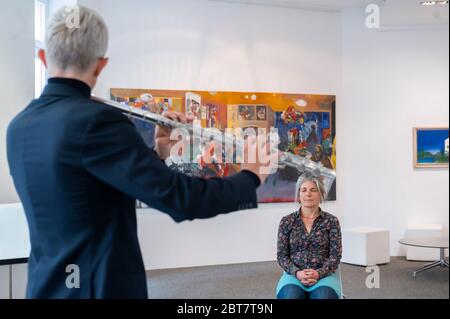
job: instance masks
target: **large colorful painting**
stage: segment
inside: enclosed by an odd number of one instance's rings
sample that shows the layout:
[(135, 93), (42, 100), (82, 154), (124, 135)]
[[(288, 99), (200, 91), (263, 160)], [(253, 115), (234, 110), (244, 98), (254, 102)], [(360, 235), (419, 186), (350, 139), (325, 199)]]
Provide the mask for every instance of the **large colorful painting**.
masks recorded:
[[(280, 139), (280, 150), (307, 157), (316, 162), (321, 162), (326, 168), (336, 169), (336, 153), (335, 96), (321, 95), (266, 93), (188, 91), (132, 89), (111, 89), (111, 99), (135, 107), (144, 109), (161, 114), (169, 110), (181, 112), (192, 116), (201, 122), (202, 127), (209, 128), (215, 128), (223, 132), (227, 129), (245, 128), (262, 128), (268, 131), (272, 128), (277, 128)], [(216, 150), (211, 145), (207, 150), (203, 149), (194, 150), (193, 157), (197, 159), (194, 163), (178, 165), (174, 164), (174, 168), (182, 171), (187, 174), (206, 178), (230, 176), (239, 171), (240, 167), (235, 163), (223, 163), (214, 160), (224, 154), (215, 154)], [(259, 203), (284, 202), (290, 202), (294, 201), (295, 184), (299, 173), (294, 169), (284, 167), (268, 178), (266, 182), (258, 190), (258, 199)], [(147, 144), (152, 148), (154, 135), (154, 125), (137, 120), (133, 120), (138, 130)], [(331, 189), (328, 200), (336, 200), (336, 181)], [(147, 103), (151, 96), (153, 103)]]
[(429, 127), (427, 128), (414, 128), (414, 164), (416, 168), (437, 167), (448, 167), (449, 163), (449, 128), (435, 128)]

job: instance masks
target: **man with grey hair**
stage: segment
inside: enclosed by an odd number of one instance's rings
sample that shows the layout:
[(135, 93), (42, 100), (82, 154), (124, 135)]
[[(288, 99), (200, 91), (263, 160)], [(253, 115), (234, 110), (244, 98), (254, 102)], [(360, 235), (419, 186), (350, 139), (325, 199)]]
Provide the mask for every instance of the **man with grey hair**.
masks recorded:
[[(108, 61), (106, 57), (108, 34), (106, 24), (96, 12), (81, 6), (72, 11), (62, 8), (52, 18), (47, 30), (46, 50), (39, 51), (39, 57), (49, 70), (50, 78), (44, 92), (13, 119), (8, 128), (7, 137), (7, 149), (10, 171), (26, 213), (29, 228), (31, 244), (27, 298), (147, 298), (146, 276), (138, 240), (135, 205), (137, 199), (167, 214), (177, 222), (202, 218), (208, 218), (238, 210), (257, 207), (256, 189), (268, 176), (259, 174), (261, 163), (244, 163), (242, 172), (230, 178), (205, 180), (189, 177), (169, 169), (164, 163), (174, 142), (170, 140), (170, 129), (156, 127), (155, 149), (149, 149), (126, 116), (116, 109), (91, 100), (91, 92)], [(182, 122), (189, 120), (181, 113), (166, 113), (165, 117)], [(72, 13), (78, 14), (75, 25), (69, 22)]]

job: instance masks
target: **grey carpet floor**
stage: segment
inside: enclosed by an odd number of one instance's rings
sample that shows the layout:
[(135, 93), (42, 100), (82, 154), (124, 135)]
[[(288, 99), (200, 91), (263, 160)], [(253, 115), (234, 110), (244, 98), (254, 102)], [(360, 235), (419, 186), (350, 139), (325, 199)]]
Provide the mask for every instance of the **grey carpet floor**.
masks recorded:
[[(275, 288), (282, 271), (276, 262), (253, 263), (215, 266), (147, 271), (149, 296), (153, 299), (273, 299), (275, 295)], [(374, 288), (370, 289), (366, 287), (366, 278), (371, 274), (366, 272), (366, 268), (345, 264), (341, 265), (342, 280), (344, 293), (347, 299), (449, 299), (449, 273), (448, 269), (436, 268), (419, 274), (417, 278), (412, 278), (412, 272), (426, 263), (420, 262), (410, 262), (401, 257), (393, 257), (388, 265), (380, 265), (380, 288)]]

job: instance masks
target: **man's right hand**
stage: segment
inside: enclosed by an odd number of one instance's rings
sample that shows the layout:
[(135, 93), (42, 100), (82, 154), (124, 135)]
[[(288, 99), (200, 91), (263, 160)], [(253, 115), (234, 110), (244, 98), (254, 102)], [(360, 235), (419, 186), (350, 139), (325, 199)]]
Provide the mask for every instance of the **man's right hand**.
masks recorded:
[(262, 185), (268, 177), (278, 165), (278, 159), (280, 154), (278, 150), (270, 150), (269, 144), (267, 144), (267, 140), (265, 136), (261, 135), (256, 136), (250, 136), (246, 139), (244, 149), (244, 161), (241, 166), (241, 169), (250, 171), (257, 175), (260, 179)]

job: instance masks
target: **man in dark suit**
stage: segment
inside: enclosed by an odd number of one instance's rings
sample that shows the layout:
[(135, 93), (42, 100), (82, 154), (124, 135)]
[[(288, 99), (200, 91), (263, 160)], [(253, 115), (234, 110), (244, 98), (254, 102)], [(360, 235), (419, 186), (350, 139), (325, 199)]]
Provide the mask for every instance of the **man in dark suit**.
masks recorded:
[[(186, 176), (171, 170), (164, 163), (172, 144), (169, 138), (170, 130), (157, 127), (155, 149), (149, 149), (126, 116), (119, 111), (90, 99), (92, 89), (106, 64), (107, 30), (104, 22), (94, 11), (79, 6), (80, 24), (77, 28), (67, 27), (67, 10), (63, 8), (55, 14), (48, 27), (45, 52), (41, 50), (39, 56), (49, 69), (50, 80), (41, 97), (30, 104), (9, 124), (7, 135), (7, 150), (10, 169), (17, 191), (24, 206), (29, 227), (31, 244), (27, 298), (147, 298), (146, 277), (137, 234), (135, 198), (154, 208), (166, 213), (177, 222), (202, 218), (210, 218), (220, 214), (257, 207), (256, 189), (267, 176), (259, 173), (261, 163), (244, 163), (242, 172), (230, 178), (205, 180)], [(167, 118), (184, 122), (188, 121), (181, 113), (166, 113)]]

